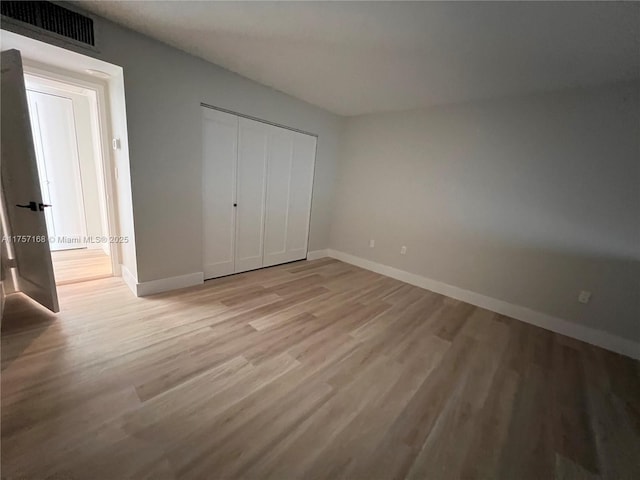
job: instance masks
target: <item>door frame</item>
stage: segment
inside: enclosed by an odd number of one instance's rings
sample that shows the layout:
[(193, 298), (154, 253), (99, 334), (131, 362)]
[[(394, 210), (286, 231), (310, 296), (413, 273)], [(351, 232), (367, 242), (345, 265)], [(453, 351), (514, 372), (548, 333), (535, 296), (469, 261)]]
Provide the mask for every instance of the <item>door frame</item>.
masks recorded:
[[(82, 218), (81, 229), (81, 233), (83, 240), (87, 235), (87, 230), (86, 213), (83, 190), (79, 156), (75, 112), (73, 113), (74, 137), (76, 141), (74, 147), (75, 153), (73, 156), (74, 165), (72, 182), (76, 195), (76, 203), (78, 206), (78, 212)], [(43, 194), (43, 201), (46, 203), (56, 203), (51, 201), (50, 191), (48, 185), (49, 170), (46, 165), (46, 161), (43, 149), (42, 139), (36, 140), (36, 131), (34, 128), (33, 118), (31, 118), (32, 130), (32, 134), (34, 137), (34, 145), (36, 152), (36, 157), (41, 188), (44, 192), (43, 176), (46, 176), (47, 186), (47, 199)], [(30, 116), (35, 112), (37, 125), (37, 133), (40, 133), (41, 123), (40, 112), (29, 93), (32, 92), (39, 94), (59, 97), (61, 96), (42, 91), (31, 89), (25, 84), (30, 112)], [(66, 249), (83, 248), (87, 246), (82, 242)], [(44, 214), (50, 213), (50, 209)], [(72, 102), (71, 109), (74, 107)], [(53, 232), (47, 232), (51, 235)], [(39, 148), (42, 151), (38, 152)]]
[[(95, 78), (55, 67), (57, 72), (50, 71), (46, 66), (23, 58), (23, 65), (24, 73), (40, 79), (64, 83), (77, 88), (94, 91), (96, 102), (90, 101), (91, 116), (97, 121), (92, 126), (92, 133), (95, 151), (101, 156), (98, 164), (101, 168), (100, 176), (102, 180), (105, 198), (108, 232), (107, 237), (115, 237), (119, 236), (117, 212), (115, 200), (116, 196), (116, 190), (115, 186), (116, 172), (115, 164), (111, 149), (111, 128), (108, 98), (108, 87), (106, 83)], [(113, 276), (121, 276), (121, 257), (119, 243), (110, 241), (109, 246), (110, 258)]]

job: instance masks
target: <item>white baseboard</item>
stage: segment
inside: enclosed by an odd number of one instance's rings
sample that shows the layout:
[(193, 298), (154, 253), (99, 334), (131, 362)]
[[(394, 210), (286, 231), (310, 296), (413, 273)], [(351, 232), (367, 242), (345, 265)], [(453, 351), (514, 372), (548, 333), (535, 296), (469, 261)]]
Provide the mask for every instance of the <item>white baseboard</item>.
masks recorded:
[(134, 295), (138, 296), (137, 293), (137, 280), (130, 271), (125, 265), (120, 265), (122, 278), (126, 285), (127, 285)]
[(307, 254), (307, 260), (314, 260), (326, 257), (330, 256), (329, 255), (329, 250), (327, 249), (323, 249), (325, 250), (321, 250), (309, 251)]
[(137, 297), (141, 297), (172, 290), (203, 284), (204, 280), (204, 272), (197, 272), (189, 274), (155, 280), (144, 282), (138, 282), (137, 280), (126, 266), (121, 265), (122, 277), (124, 281), (130, 289)]
[(402, 270), (339, 251), (328, 249), (328, 256), (359, 267), (435, 292), (539, 327), (636, 359), (640, 359), (640, 342), (631, 341), (604, 331), (581, 325), (521, 306), (487, 296)]
[(137, 296), (140, 297), (177, 289), (200, 285), (204, 283), (204, 272), (195, 272), (189, 274), (138, 283), (137, 286)]

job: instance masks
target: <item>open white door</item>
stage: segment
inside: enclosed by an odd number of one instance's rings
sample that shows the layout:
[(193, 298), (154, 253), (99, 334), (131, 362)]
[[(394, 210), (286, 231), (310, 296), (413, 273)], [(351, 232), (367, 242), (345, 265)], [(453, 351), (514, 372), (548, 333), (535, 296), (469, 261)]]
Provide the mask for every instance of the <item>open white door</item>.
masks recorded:
[(1, 85), (1, 156), (2, 190), (6, 207), (9, 231), (5, 233), (15, 240), (12, 244), (18, 283), (16, 288), (53, 312), (59, 312), (59, 307), (44, 212), (46, 205), (43, 203), (33, 142), (20, 51), (10, 50), (1, 53), (2, 78)]

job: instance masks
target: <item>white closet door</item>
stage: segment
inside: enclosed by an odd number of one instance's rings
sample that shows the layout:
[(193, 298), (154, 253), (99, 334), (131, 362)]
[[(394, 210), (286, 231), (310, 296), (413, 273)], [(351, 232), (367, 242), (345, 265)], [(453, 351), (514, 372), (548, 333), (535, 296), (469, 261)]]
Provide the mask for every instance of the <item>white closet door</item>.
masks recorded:
[(262, 123), (246, 119), (239, 118), (239, 138), (237, 170), (236, 244), (235, 259), (235, 273), (259, 268), (263, 266), (264, 228), (266, 173), (268, 142), (270, 127)]
[(264, 258), (264, 267), (306, 258), (310, 215), (312, 187), (316, 144), (316, 137), (276, 127), (271, 127), (268, 162), (268, 169)]
[(264, 265), (268, 266), (286, 262), (287, 248), (287, 235), (291, 178), (291, 170), (293, 159), (293, 149), (294, 145), (292, 132), (273, 126), (271, 133), (267, 173), (267, 187), (265, 229)]
[(289, 219), (287, 231), (287, 251), (289, 256), (288, 261), (303, 259), (307, 254), (311, 207), (316, 147), (316, 137), (294, 132), (294, 144), (289, 205)]
[(238, 131), (238, 118), (239, 117), (203, 107), (203, 213), (204, 241), (203, 250), (205, 279), (231, 274), (235, 272), (234, 258), (235, 254), (235, 220), (236, 170)]

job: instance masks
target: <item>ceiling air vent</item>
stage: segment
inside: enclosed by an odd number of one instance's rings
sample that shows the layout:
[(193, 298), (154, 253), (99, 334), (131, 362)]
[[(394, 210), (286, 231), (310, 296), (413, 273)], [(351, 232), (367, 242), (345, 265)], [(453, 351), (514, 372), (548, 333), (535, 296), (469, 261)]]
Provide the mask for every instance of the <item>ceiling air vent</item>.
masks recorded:
[(53, 3), (44, 1), (4, 1), (0, 2), (0, 11), (4, 20), (8, 18), (66, 38), (85, 45), (95, 46), (93, 19)]

